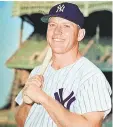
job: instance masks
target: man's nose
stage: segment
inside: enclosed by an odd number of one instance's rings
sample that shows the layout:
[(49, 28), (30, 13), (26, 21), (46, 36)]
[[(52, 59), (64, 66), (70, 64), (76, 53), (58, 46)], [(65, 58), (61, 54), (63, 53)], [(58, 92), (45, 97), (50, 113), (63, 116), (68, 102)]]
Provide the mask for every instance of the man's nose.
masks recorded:
[(61, 26), (57, 26), (55, 29), (55, 34), (62, 34), (62, 31)]

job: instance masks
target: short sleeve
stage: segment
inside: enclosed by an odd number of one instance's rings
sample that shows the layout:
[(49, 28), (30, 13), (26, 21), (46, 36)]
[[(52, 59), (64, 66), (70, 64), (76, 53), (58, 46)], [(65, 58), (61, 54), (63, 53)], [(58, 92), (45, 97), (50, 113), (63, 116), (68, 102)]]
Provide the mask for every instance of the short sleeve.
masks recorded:
[[(16, 103), (20, 105), (23, 103), (22, 92), (22, 90), (21, 90), (15, 99)], [(28, 78), (28, 79), (33, 76), (39, 73), (40, 67), (41, 66), (38, 66), (34, 68), (31, 72)]]
[(87, 79), (86, 81), (82, 82), (81, 86), (77, 93), (76, 100), (76, 109), (75, 109), (77, 113), (83, 114), (89, 112), (100, 111), (104, 111), (105, 115), (103, 116), (105, 117), (108, 115), (111, 110), (111, 89), (109, 84), (105, 77), (102, 73), (98, 73), (100, 74), (96, 74)]

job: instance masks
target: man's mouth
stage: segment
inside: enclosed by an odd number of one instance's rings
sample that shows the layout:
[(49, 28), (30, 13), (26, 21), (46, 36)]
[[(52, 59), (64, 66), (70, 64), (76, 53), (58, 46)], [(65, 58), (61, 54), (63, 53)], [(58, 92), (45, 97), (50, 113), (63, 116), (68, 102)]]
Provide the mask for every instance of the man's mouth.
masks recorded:
[(54, 41), (59, 42), (64, 41), (64, 39), (53, 38)]

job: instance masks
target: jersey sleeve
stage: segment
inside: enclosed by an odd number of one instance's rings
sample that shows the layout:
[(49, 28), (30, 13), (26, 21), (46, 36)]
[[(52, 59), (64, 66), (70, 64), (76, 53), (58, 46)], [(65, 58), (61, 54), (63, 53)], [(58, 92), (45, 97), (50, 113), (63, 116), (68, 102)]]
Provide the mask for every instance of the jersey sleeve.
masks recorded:
[[(21, 90), (15, 99), (16, 103), (20, 105), (23, 103), (22, 92), (22, 90)], [(33, 76), (39, 73), (40, 67), (41, 66), (38, 66), (34, 68), (31, 72), (28, 78), (28, 79)]]
[(107, 115), (111, 110), (111, 88), (108, 82), (105, 77), (102, 73), (98, 73), (100, 74), (96, 74), (92, 76), (86, 80), (82, 80), (81, 82), (81, 86), (77, 93), (76, 98), (76, 102), (75, 111), (81, 114), (87, 113), (90, 112), (100, 111), (104, 111), (104, 117), (108, 116)]

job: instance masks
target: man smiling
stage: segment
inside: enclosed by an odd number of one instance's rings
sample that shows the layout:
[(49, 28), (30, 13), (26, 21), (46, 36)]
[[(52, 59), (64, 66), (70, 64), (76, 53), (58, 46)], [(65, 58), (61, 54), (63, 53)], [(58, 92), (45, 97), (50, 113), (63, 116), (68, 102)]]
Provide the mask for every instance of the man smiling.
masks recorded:
[(26, 85), (29, 85), (25, 91), (27, 95), (34, 101), (34, 105), (28, 105), (24, 103), (22, 99), (22, 93), (20, 92), (16, 99), (17, 103), (20, 104), (19, 110), (18, 110), (16, 115), (16, 119), (18, 126), (33, 127), (57, 127), (55, 126), (62, 127), (101, 127), (102, 121), (107, 115), (111, 109), (111, 101), (110, 97), (111, 93), (111, 89), (109, 84), (102, 72), (91, 62), (86, 58), (82, 56), (79, 50), (79, 42), (84, 38), (85, 32), (83, 28), (84, 19), (83, 15), (79, 9), (77, 5), (65, 2), (54, 6), (51, 9), (49, 13), (40, 19), (44, 22), (48, 22), (47, 37), (47, 41), (52, 49), (52, 63), (48, 65), (48, 66), (43, 76), (39, 75), (38, 74), (40, 70), (40, 66), (36, 67), (31, 73)]

